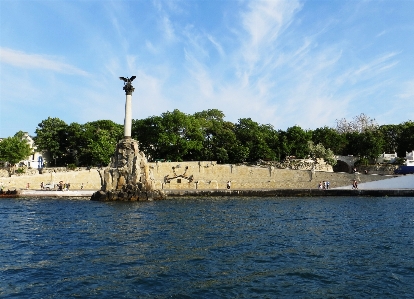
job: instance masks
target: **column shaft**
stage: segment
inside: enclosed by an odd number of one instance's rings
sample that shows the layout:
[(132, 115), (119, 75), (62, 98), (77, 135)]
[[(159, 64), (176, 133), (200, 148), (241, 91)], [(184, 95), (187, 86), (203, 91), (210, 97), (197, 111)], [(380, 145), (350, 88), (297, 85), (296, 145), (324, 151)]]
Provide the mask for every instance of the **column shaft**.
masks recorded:
[(132, 95), (130, 94), (126, 94), (125, 112), (124, 127), (124, 135), (125, 139), (130, 138), (131, 138), (132, 119), (132, 108), (131, 101)]

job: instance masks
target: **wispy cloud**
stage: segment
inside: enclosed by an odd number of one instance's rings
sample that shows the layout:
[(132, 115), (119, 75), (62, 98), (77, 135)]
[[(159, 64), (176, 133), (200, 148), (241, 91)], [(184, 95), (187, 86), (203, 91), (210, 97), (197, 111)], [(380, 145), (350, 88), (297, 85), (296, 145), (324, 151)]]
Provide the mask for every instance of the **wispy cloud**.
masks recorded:
[(389, 68), (395, 65), (398, 62), (389, 62), (390, 59), (397, 55), (397, 53), (393, 52), (385, 54), (362, 66), (354, 72), (355, 77), (356, 76), (360, 76), (369, 73), (373, 73), (375, 74), (381, 71)]
[(58, 60), (58, 59), (46, 56), (46, 55), (33, 54), (29, 54), (19, 51), (11, 49), (5, 48), (0, 48), (0, 62), (11, 65), (17, 67), (27, 69), (41, 69), (50, 70), (55, 72), (68, 74), (75, 75), (88, 76), (89, 74), (85, 71), (71, 65)]
[(410, 80), (412, 81), (405, 82), (403, 86), (403, 92), (398, 95), (400, 98), (405, 99), (411, 99), (411, 102), (410, 100), (411, 105), (414, 105), (414, 80)]
[(256, 62), (262, 58), (264, 53), (269, 52), (269, 49), (274, 49), (276, 41), (283, 29), (289, 25), (296, 10), (300, 8), (299, 1), (294, 1), (271, 0), (269, 1), (254, 1), (249, 3), (248, 10), (242, 14), (242, 20), (243, 26), (247, 34), (247, 38), (243, 35), (244, 45), (242, 51), (245, 60), (252, 68)]

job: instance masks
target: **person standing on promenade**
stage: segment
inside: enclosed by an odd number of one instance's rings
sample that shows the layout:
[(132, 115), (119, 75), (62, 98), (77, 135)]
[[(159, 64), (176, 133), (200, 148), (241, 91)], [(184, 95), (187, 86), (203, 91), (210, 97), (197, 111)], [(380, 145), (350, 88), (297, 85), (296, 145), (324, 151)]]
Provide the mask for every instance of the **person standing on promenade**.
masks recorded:
[(227, 189), (230, 189), (231, 187), (231, 182), (229, 181), (227, 181)]
[(356, 180), (353, 180), (352, 190), (353, 189), (358, 189), (358, 184)]

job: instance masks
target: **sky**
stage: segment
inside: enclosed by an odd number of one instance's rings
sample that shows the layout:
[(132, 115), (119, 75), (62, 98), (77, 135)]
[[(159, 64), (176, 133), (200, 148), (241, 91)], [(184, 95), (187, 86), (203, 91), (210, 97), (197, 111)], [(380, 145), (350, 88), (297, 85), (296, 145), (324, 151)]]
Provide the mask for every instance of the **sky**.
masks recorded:
[(210, 108), (223, 111), (226, 120), (235, 123), (241, 118), (249, 118), (261, 124), (271, 124), (277, 130), (284, 130), (295, 125), (311, 130), (326, 126), (335, 127), (336, 120), (344, 118), (349, 120), (362, 113), (376, 120), (378, 124), (399, 124), (414, 118), (414, 0), (343, 1), (339, 0), (274, 0), (268, 1), (220, 0), (112, 0), (73, 0), (69, 1), (11, 0), (0, 0), (0, 137), (13, 136), (19, 129), (35, 136), (36, 125), (49, 117), (57, 117), (69, 124), (108, 119), (123, 125), (125, 113), (125, 94), (120, 77), (136, 76), (132, 98), (132, 119), (143, 119), (177, 109), (190, 115)]

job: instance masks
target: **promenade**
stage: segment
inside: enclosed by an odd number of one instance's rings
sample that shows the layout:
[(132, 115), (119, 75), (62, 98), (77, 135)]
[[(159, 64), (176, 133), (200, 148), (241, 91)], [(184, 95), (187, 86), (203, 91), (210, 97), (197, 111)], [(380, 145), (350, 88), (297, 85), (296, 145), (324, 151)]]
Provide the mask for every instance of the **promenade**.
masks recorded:
[(73, 190), (65, 191), (49, 190), (51, 191), (45, 190), (24, 190), (24, 189), (19, 191), (19, 193), (18, 197), (31, 197), (48, 198), (52, 197), (53, 198), (69, 197), (82, 198), (89, 199), (96, 190)]
[[(365, 183), (360, 184), (357, 190), (351, 188), (351, 181), (349, 186), (334, 188), (327, 190), (320, 190), (316, 188), (280, 189), (265, 188), (255, 189), (163, 189), (165, 195), (169, 198), (198, 197), (318, 197), (347, 196), (360, 196), (381, 197), (385, 196), (394, 197), (414, 197), (414, 175), (407, 175), (383, 180)], [(68, 191), (21, 189), (16, 194), (6, 195), (0, 197), (17, 197), (24, 198), (28, 197), (41, 198), (70, 198), (89, 199), (96, 190), (86, 189), (77, 189)]]

